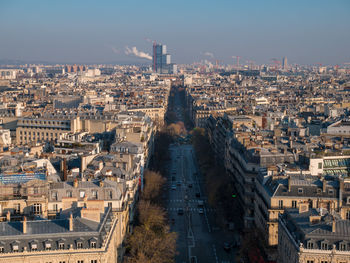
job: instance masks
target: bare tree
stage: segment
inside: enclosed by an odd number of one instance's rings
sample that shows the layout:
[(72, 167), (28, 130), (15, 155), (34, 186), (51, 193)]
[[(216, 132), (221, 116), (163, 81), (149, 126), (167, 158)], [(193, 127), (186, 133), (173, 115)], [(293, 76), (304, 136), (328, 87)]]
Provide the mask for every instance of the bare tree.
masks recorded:
[(158, 201), (163, 186), (166, 181), (167, 180), (163, 177), (162, 177), (160, 173), (148, 170), (146, 170), (145, 173), (145, 185), (142, 193), (142, 197), (146, 200), (150, 200), (150, 201), (154, 202)]

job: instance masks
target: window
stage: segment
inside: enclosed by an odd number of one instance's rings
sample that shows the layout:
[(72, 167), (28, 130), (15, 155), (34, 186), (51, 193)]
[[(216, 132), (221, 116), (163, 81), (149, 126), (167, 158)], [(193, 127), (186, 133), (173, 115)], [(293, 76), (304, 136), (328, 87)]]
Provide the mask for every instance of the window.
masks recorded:
[(55, 190), (53, 193), (52, 191), (52, 198), (53, 200), (57, 200), (58, 196), (58, 194)]
[(59, 261), (59, 263), (67, 263), (64, 261)]
[(347, 245), (346, 247), (346, 243), (340, 243), (339, 248), (339, 250), (344, 251), (346, 251)]
[(92, 193), (92, 197), (96, 199), (98, 198), (98, 194), (96, 190), (93, 190)]
[(328, 192), (330, 195), (333, 195), (334, 192), (333, 189), (329, 189)]
[(33, 251), (37, 251), (37, 244), (36, 243), (32, 243), (31, 246), (31, 250)]
[(34, 193), (34, 194), (38, 194), (38, 187), (34, 187), (34, 191), (33, 189)]
[(91, 249), (92, 248), (96, 248), (97, 246), (96, 247), (96, 242), (95, 241), (91, 241), (90, 244)]
[(321, 249), (324, 250), (328, 250), (328, 243), (326, 242), (322, 242), (321, 245)]
[(19, 246), (17, 245), (12, 245), (12, 251), (14, 252), (18, 252), (19, 248)]
[(113, 192), (111, 191), (109, 191), (109, 198), (112, 199), (113, 197)]
[(58, 210), (58, 204), (53, 204), (53, 211), (57, 212)]
[(319, 162), (318, 165), (318, 169), (322, 169), (322, 162)]
[(297, 206), (297, 201), (293, 200), (292, 203), (292, 208), (296, 208)]
[(312, 241), (308, 241), (307, 244), (307, 249), (313, 249), (314, 247), (314, 243)]
[(20, 205), (21, 204), (17, 203), (15, 204), (14, 205), (14, 213), (16, 214), (20, 214)]
[(83, 246), (82, 242), (77, 242), (77, 248), (83, 248)]
[(37, 203), (38, 204), (33, 204), (32, 209), (33, 214), (37, 215), (41, 214), (42, 209), (42, 205)]
[(84, 261), (82, 260), (78, 260), (77, 263), (84, 263)]
[(328, 263), (328, 261), (321, 261), (321, 263)]
[(314, 260), (307, 260), (307, 263), (314, 263)]
[(303, 188), (298, 188), (298, 193), (301, 194), (303, 193)]
[(58, 246), (59, 249), (63, 250), (65, 247), (64, 243), (59, 243)]
[(279, 208), (282, 209), (283, 209), (283, 200), (279, 200)]
[(4, 253), (4, 247), (0, 247), (0, 253)]
[(51, 243), (45, 243), (45, 249), (47, 250), (51, 250)]
[(346, 212), (346, 219), (349, 220), (350, 220), (350, 210)]
[(97, 263), (97, 260), (91, 260), (90, 263)]
[(85, 196), (85, 191), (80, 191), (80, 198), (84, 198)]
[(72, 191), (67, 191), (66, 193), (66, 197), (72, 197)]

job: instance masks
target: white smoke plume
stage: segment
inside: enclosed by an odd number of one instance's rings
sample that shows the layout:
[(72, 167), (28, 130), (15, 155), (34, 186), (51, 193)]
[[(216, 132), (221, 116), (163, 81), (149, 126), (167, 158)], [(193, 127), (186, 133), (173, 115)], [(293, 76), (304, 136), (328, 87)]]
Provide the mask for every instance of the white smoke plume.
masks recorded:
[(204, 52), (204, 55), (209, 57), (214, 58), (214, 54), (210, 52), (206, 51), (208, 52)]
[(125, 48), (125, 54), (128, 55), (133, 55), (137, 57), (144, 58), (150, 60), (152, 60), (152, 56), (147, 53), (146, 53), (142, 51), (137, 50), (137, 48), (135, 46), (131, 48), (130, 49), (127, 45)]

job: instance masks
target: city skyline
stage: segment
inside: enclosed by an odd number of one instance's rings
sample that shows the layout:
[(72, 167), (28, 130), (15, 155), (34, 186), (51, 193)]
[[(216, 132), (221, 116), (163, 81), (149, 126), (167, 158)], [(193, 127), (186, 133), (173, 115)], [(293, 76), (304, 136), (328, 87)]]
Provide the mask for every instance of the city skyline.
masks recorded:
[(218, 2), (204, 1), (179, 2), (175, 4), (156, 1), (148, 2), (136, 1), (132, 3), (116, 3), (108, 0), (98, 4), (91, 1), (84, 1), (47, 3), (43, 1), (26, 2), (22, 1), (1, 3), (0, 21), (4, 26), (0, 28), (2, 39), (0, 46), (0, 60), (19, 60), (27, 62), (44, 61), (48, 63), (76, 63), (151, 64), (152, 41), (164, 43), (171, 47), (174, 64), (188, 64), (205, 60), (227, 64), (235, 64), (233, 56), (240, 56), (242, 65), (252, 60), (259, 64), (270, 64), (272, 58), (288, 57), (288, 64), (317, 64), (332, 65), (350, 62), (349, 48), (350, 44), (350, 36), (348, 32), (350, 3), (346, 1), (336, 1), (331, 3), (326, 1), (316, 1), (285, 3), (275, 1), (242, 3), (235, 1), (222, 1)]

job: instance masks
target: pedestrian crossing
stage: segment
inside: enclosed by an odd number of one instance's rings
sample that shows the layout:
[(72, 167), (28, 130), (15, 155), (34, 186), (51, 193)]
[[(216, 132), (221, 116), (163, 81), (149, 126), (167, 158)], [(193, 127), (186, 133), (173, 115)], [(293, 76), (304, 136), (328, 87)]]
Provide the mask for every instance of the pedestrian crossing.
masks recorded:
[[(182, 207), (172, 207), (170, 208), (166, 208), (167, 211), (177, 211)], [(207, 212), (214, 212), (217, 210), (213, 208), (205, 208), (204, 210)], [(200, 208), (196, 208), (190, 207), (187, 209), (190, 211), (196, 211), (198, 212)]]
[[(181, 203), (186, 201), (182, 199), (171, 199), (167, 201), (171, 202), (175, 202), (174, 203), (178, 202)], [(198, 203), (199, 200), (197, 199), (193, 199), (191, 200), (187, 200), (187, 202), (192, 203)], [(202, 198), (201, 200), (203, 200)]]

